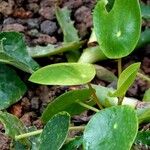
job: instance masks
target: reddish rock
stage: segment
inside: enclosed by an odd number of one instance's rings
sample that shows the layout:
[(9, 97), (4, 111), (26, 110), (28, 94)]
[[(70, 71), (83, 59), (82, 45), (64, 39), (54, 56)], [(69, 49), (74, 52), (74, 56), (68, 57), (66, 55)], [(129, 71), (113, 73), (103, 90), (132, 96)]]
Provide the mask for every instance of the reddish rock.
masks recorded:
[(25, 32), (26, 29), (27, 28), (22, 25), (17, 23), (13, 24), (10, 24), (3, 26), (2, 31), (12, 31), (21, 32)]

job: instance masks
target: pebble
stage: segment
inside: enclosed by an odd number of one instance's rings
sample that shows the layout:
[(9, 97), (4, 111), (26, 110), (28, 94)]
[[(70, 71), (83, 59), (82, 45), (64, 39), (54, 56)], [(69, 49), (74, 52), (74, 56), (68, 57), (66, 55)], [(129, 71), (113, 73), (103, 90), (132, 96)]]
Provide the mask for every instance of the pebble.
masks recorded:
[(39, 33), (37, 29), (32, 29), (28, 31), (27, 34), (32, 37), (38, 37), (39, 35)]
[(39, 5), (36, 3), (30, 3), (27, 5), (27, 9), (31, 11), (35, 14), (36, 13), (38, 13), (39, 9)]
[(40, 26), (41, 32), (45, 34), (52, 35), (53, 35), (54, 31), (55, 33), (57, 29), (56, 23), (48, 20), (47, 20), (43, 22), (42, 22)]
[(13, 13), (14, 9), (13, 8), (15, 4), (13, 0), (9, 0), (8, 2), (4, 1), (0, 1), (0, 13), (1, 13), (5, 16), (11, 15)]
[(33, 18), (35, 19), (28, 19), (27, 21), (27, 25), (29, 29), (34, 29), (32, 28), (36, 29), (39, 29), (40, 20), (37, 18)]
[(26, 29), (27, 28), (22, 25), (17, 23), (13, 24), (10, 24), (3, 26), (2, 31), (12, 31), (21, 32), (25, 32)]
[(92, 25), (92, 19), (91, 10), (87, 7), (83, 6), (79, 8), (78, 8), (75, 13), (74, 15), (77, 22), (82, 23), (84, 23), (87, 28), (91, 27)]
[(16, 23), (15, 19), (10, 17), (9, 17), (5, 19), (4, 18), (3, 25), (13, 24)]
[(31, 108), (37, 110), (39, 107), (39, 98), (37, 97), (33, 97), (31, 100)]
[(47, 19), (51, 20), (55, 18), (55, 11), (54, 7), (43, 7), (39, 10), (39, 14), (46, 19)]
[(38, 38), (33, 40), (33, 44), (37, 44), (41, 45), (46, 44), (56, 44), (57, 41), (55, 37), (52, 36), (52, 37), (46, 34), (40, 34)]
[(64, 2), (63, 3), (63, 7), (67, 7), (69, 9), (75, 9), (79, 7), (83, 4), (83, 1), (81, 0), (72, 0)]

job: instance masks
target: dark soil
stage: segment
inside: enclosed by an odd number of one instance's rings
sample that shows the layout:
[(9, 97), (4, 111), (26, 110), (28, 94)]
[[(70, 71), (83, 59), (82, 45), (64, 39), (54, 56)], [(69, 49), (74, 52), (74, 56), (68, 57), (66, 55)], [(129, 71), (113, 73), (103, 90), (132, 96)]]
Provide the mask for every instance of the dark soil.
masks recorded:
[[(0, 31), (17, 31), (23, 33), (25, 36), (26, 43), (31, 46), (32, 45), (40, 45), (55, 44), (62, 41), (62, 32), (56, 20), (55, 14), (55, 10), (56, 0), (0, 0)], [(70, 90), (75, 87), (46, 86), (41, 86), (33, 85), (27, 82), (28, 75), (24, 75), (17, 70), (19, 75), (27, 84), (29, 89), (20, 101), (9, 108), (8, 111), (13, 114), (20, 118), (24, 123), (28, 127), (33, 125), (37, 127), (38, 129), (43, 127), (43, 126), (39, 118), (44, 109), (53, 99), (66, 91)], [(75, 22), (75, 26), (78, 30), (81, 39), (88, 39), (91, 32), (92, 22), (92, 10), (97, 0), (61, 0), (56, 4), (62, 7), (66, 7), (71, 10), (71, 17)], [(125, 67), (133, 62), (137, 62), (138, 61), (142, 62), (141, 68), (141, 72), (147, 75), (150, 75), (150, 47), (149, 46), (142, 48), (127, 58), (123, 59), (123, 63), (124, 67)], [(147, 82), (137, 78), (133, 86), (129, 90), (127, 94), (136, 98), (141, 99), (146, 89), (150, 88)], [(4, 135), (4, 129), (1, 123), (0, 126), (0, 150), (10, 150), (10, 139)], [(87, 122), (91, 117), (89, 112), (85, 112), (79, 116), (75, 116), (71, 121), (75, 124), (83, 124)], [(116, 67), (117, 67), (117, 63), (113, 61), (105, 61), (97, 63), (107, 68), (117, 74)], [(59, 56), (55, 56), (46, 60), (42, 60), (38, 62), (42, 65), (48, 64), (47, 62), (60, 62), (64, 59)], [(100, 83), (106, 86), (109, 83), (96, 79), (92, 82), (99, 84)]]

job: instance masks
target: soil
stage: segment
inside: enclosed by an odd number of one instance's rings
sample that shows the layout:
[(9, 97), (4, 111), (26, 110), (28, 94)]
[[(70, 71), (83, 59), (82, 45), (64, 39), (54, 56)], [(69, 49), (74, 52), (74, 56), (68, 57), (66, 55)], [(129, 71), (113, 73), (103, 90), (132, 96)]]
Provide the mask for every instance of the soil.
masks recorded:
[[(62, 32), (56, 20), (55, 14), (55, 10), (56, 0), (0, 0), (0, 31), (16, 31), (20, 32), (24, 34), (26, 43), (30, 46), (37, 45), (41, 45), (54, 44), (62, 42)], [(28, 87), (28, 91), (26, 93), (19, 102), (11, 106), (7, 111), (13, 114), (20, 118), (27, 127), (35, 125), (39, 129), (43, 127), (43, 126), (39, 118), (44, 109), (53, 99), (66, 91), (70, 90), (75, 87), (46, 86), (38, 86), (27, 82), (28, 75), (24, 75), (17, 70), (19, 75), (26, 83)], [(56, 4), (62, 7), (67, 7), (71, 12), (71, 17), (79, 34), (81, 39), (88, 39), (90, 35), (92, 26), (92, 10), (97, 0), (61, 0)], [(141, 68), (141, 72), (149, 76), (150, 74), (150, 45), (140, 49), (139, 50), (123, 60), (123, 66), (125, 67), (135, 61), (139, 61), (142, 62)], [(129, 90), (127, 94), (128, 96), (132, 96), (136, 98), (141, 99), (146, 89), (150, 88), (150, 85), (146, 82), (138, 78), (137, 78), (133, 86)], [(0, 150), (10, 150), (10, 139), (4, 135), (4, 128), (2, 124), (0, 124)], [(91, 112), (85, 112), (79, 116), (72, 117), (72, 123), (77, 124), (82, 124), (87, 123), (91, 116)], [(117, 69), (116, 71), (117, 63), (109, 60), (97, 63), (103, 66), (117, 74)], [(59, 56), (56, 56), (51, 58), (46, 58), (49, 60), (40, 60), (39, 62), (42, 66), (49, 63), (46, 62), (61, 62), (65, 60)], [(109, 84), (102, 81), (95, 79), (93, 83), (101, 84), (106, 86)]]

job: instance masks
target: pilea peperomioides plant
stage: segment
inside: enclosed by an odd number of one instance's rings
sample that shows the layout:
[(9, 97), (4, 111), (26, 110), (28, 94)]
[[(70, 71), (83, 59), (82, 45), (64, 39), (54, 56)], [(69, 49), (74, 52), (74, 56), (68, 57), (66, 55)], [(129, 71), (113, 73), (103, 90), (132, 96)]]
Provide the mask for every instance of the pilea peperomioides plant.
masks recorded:
[[(149, 132), (138, 132), (138, 125), (144, 122), (150, 122), (150, 102), (142, 102), (125, 96), (127, 91), (134, 81), (140, 67), (140, 63), (133, 63), (122, 72), (121, 69), (121, 61), (119, 61), (119, 75), (117, 85), (117, 89), (103, 87), (99, 85), (91, 85), (90, 82), (94, 79), (96, 72), (94, 65), (86, 63), (61, 63), (49, 65), (39, 69), (30, 76), (29, 81), (34, 83), (46, 85), (54, 85), (67, 86), (82, 85), (81, 89), (74, 90), (66, 92), (55, 99), (50, 103), (48, 105), (42, 114), (41, 119), (44, 125), (45, 125), (43, 129), (38, 130), (34, 128), (29, 131), (21, 122), (18, 118), (6, 112), (0, 112), (0, 120), (5, 126), (6, 134), (14, 140), (14, 150), (21, 146), (21, 149), (54, 150), (74, 150), (82, 147), (86, 150), (98, 150), (102, 149), (111, 150), (129, 150), (136, 143), (140, 142), (149, 146), (150, 144), (148, 140), (145, 140), (150, 136)], [(94, 10), (94, 30), (101, 49), (108, 58), (119, 59), (128, 55), (132, 52), (136, 45), (139, 38), (141, 22), (140, 8), (137, 0), (115, 0), (115, 2), (108, 5), (107, 0), (99, 0)], [(91, 110), (95, 113), (87, 124), (88, 125), (76, 126), (70, 125), (70, 120), (71, 116), (79, 114), (86, 110)], [(65, 22), (65, 15), (69, 13), (65, 10), (61, 15), (61, 10), (57, 8), (57, 18), (59, 18), (60, 25)], [(68, 133), (73, 130), (77, 130), (84, 133), (72, 139), (68, 135)], [(5, 46), (0, 52), (14, 60), (14, 55), (8, 55), (9, 46)], [(27, 66), (26, 72), (30, 72), (32, 71), (28, 63), (24, 63), (20, 59), (22, 66)], [(106, 76), (110, 81), (118, 79), (115, 75), (110, 74), (110, 76)], [(43, 51), (43, 56), (54, 54), (54, 51), (47, 52)], [(65, 42), (68, 43), (68, 36), (65, 34)], [(5, 39), (3, 38), (0, 44), (6, 43)], [(70, 39), (73, 43), (74, 36)], [(12, 65), (16, 66), (17, 65), (13, 61)], [(1, 57), (3, 61), (5, 61), (5, 57)], [(74, 31), (76, 36), (76, 31), (69, 26)], [(5, 33), (7, 36), (7, 32), (0, 35), (3, 36)], [(39, 57), (39, 55), (37, 54), (33, 56)], [(99, 108), (93, 106), (97, 104)], [(110, 72), (103, 69), (104, 72)], [(146, 100), (148, 95), (146, 91)], [(144, 107), (138, 107), (138, 104)], [(78, 40), (77, 36), (74, 40)], [(65, 49), (61, 49), (62, 53)], [(60, 51), (58, 48), (56, 52)], [(66, 28), (62, 31), (65, 32)], [(62, 14), (63, 20), (61, 17)]]

